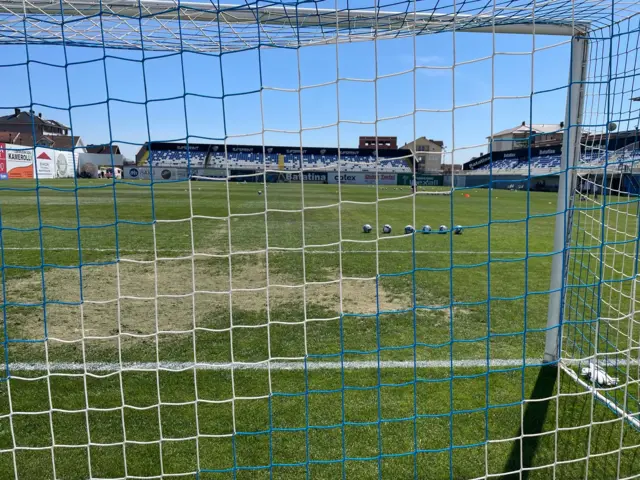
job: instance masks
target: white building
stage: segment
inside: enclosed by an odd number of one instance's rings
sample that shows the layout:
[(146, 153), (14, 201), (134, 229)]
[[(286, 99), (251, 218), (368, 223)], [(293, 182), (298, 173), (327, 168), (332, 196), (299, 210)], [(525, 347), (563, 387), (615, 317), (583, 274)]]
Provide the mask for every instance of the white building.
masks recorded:
[(442, 141), (429, 139), (424, 136), (406, 144), (400, 148), (409, 150), (413, 153), (416, 160), (416, 169), (420, 172), (439, 172), (441, 168), (444, 145)]
[(521, 125), (495, 133), (494, 135), (487, 138), (492, 145), (492, 152), (507, 151), (522, 148), (527, 148), (529, 145), (529, 140), (531, 140), (531, 146), (540, 146), (556, 144), (560, 144), (562, 140), (562, 130), (564, 127), (563, 123), (557, 124), (536, 124), (528, 125), (523, 121)]

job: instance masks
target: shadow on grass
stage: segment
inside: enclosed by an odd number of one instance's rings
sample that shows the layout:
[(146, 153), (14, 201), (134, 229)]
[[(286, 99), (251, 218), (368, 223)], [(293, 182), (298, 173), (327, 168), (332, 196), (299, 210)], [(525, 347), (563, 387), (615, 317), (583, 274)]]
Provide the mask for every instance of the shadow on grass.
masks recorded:
[(535, 401), (527, 403), (521, 428), (517, 435), (531, 435), (515, 442), (504, 468), (504, 472), (510, 472), (501, 477), (502, 480), (510, 480), (519, 479), (526, 480), (529, 476), (529, 470), (520, 471), (533, 465), (534, 457), (539, 446), (540, 438), (543, 428), (549, 407), (549, 399), (552, 395), (557, 378), (557, 368), (553, 366), (544, 366), (540, 370), (531, 395), (531, 400), (546, 398), (548, 399), (543, 401)]

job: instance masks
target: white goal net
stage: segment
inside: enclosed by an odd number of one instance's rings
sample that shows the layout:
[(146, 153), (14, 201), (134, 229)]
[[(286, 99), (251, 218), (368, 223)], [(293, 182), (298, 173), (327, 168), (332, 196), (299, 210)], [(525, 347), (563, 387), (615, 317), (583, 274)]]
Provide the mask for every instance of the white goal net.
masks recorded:
[(579, 0), (412, 1), (262, 1), (227, 4), (165, 0), (0, 0), (0, 363), (0, 479), (432, 478), (436, 479), (523, 478), (637, 478), (640, 441), (640, 328), (636, 312), (640, 179), (638, 58), (640, 9), (636, 2)]

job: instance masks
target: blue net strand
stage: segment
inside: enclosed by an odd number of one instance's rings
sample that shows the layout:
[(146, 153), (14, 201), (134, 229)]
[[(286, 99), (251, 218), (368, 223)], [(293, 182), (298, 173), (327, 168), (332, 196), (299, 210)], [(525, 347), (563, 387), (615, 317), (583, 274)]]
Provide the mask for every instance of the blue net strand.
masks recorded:
[[(638, 468), (627, 452), (640, 443), (636, 417), (640, 407), (636, 297), (640, 243), (639, 111), (633, 99), (639, 96), (640, 8), (628, 2), (552, 1), (537, 5), (525, 0), (443, 2), (392, 0), (364, 6), (352, 2), (272, 1), (228, 5), (202, 2), (5, 2), (0, 17), (0, 46), (5, 54), (6, 97), (0, 104), (0, 272), (1, 290), (0, 471), (12, 478), (443, 478), (454, 479), (525, 475), (532, 470), (558, 478), (627, 478)], [(410, 119), (415, 130), (441, 139), (437, 155), (465, 168), (463, 172), (416, 170), (434, 151), (417, 149), (418, 138), (397, 149), (377, 142), (383, 135), (407, 131)], [(552, 80), (506, 73), (532, 90), (512, 95), (498, 69), (507, 46)], [(589, 44), (586, 78), (556, 81), (556, 65), (570, 64), (576, 39)], [(460, 88), (471, 78), (480, 93), (483, 80), (473, 67), (491, 63), (491, 98), (469, 103)], [(572, 91), (581, 91), (579, 120), (541, 128), (552, 116), (577, 114), (554, 105)], [(580, 131), (576, 162), (560, 144), (573, 131)], [(607, 386), (583, 372), (593, 364), (618, 381)], [(547, 325), (547, 302), (561, 297), (559, 319)], [(552, 264), (561, 259), (562, 285), (549, 287)], [(496, 133), (521, 113), (526, 123), (501, 135)], [(543, 360), (554, 332), (559, 332), (555, 359)], [(17, 132), (3, 130), (12, 118), (30, 118)], [(560, 248), (551, 239), (558, 218), (563, 223)], [(363, 64), (373, 43), (374, 78)], [(567, 189), (567, 208), (557, 209), (560, 187)], [(373, 130), (376, 147), (363, 149), (362, 142)], [(451, 75), (452, 93), (438, 84)], [(497, 113), (507, 99), (514, 111)], [(450, 109), (435, 102), (451, 96)], [(44, 126), (69, 133), (45, 134)], [(409, 76), (411, 83), (386, 85)], [(475, 108), (472, 123), (463, 115)], [(554, 51), (550, 60), (533, 59)]]

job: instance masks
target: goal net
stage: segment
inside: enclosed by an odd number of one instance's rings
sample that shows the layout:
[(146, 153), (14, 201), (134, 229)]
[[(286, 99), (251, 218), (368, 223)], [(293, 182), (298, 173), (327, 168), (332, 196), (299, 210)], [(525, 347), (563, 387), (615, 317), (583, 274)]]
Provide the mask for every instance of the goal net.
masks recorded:
[(636, 290), (638, 270), (638, 181), (635, 173), (640, 151), (638, 147), (637, 95), (628, 95), (635, 89), (634, 76), (638, 48), (636, 32), (625, 31), (626, 21), (614, 27), (591, 33), (584, 91), (584, 115), (580, 132), (580, 158), (568, 167), (567, 183), (571, 192), (567, 213), (566, 290), (564, 302), (562, 360), (565, 370), (598, 401), (610, 408), (636, 429), (640, 427), (640, 364)]
[(268, 1), (227, 4), (165, 0), (0, 0), (0, 357), (0, 477), (17, 479), (446, 478), (633, 478), (638, 476), (640, 369), (640, 327), (636, 313), (640, 185), (636, 162), (640, 158), (638, 64), (640, 10), (635, 2), (581, 0), (461, 2)]
[[(636, 292), (638, 269), (638, 205), (639, 201), (638, 180), (633, 173), (640, 158), (637, 139), (632, 137), (628, 145), (617, 150), (601, 149), (603, 137), (609, 142), (616, 142), (615, 128), (605, 129), (607, 125), (634, 124), (634, 120), (628, 120), (638, 108), (623, 106), (629, 111), (597, 112), (600, 89), (592, 86), (587, 90), (587, 105), (593, 105), (592, 120), (586, 120), (586, 124), (598, 123), (594, 118), (609, 118), (603, 122), (606, 133), (583, 135), (583, 158), (589, 159), (575, 166), (575, 180), (567, 252), (567, 281), (564, 311), (563, 360), (567, 372), (572, 376), (597, 399), (627, 420), (634, 428), (640, 428), (640, 358)], [(616, 86), (611, 86), (611, 95), (619, 94)], [(592, 73), (594, 82), (599, 82), (600, 74)], [(617, 71), (612, 75), (625, 77), (624, 71)], [(617, 57), (624, 57), (631, 52), (618, 52)], [(632, 135), (637, 136), (637, 127), (631, 127)], [(622, 46), (614, 41), (616, 51)], [(592, 46), (598, 49), (597, 42), (592, 42)]]

